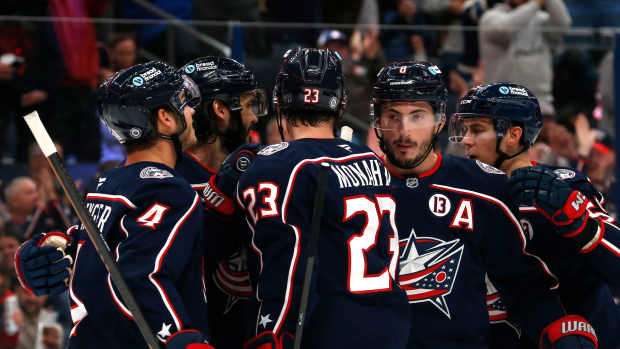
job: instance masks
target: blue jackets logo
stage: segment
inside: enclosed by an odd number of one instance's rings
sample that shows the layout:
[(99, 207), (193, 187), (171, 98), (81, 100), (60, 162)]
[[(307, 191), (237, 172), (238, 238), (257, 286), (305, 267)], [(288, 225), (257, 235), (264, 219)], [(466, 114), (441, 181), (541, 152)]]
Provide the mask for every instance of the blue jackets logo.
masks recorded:
[(447, 242), (431, 237), (417, 237), (413, 228), (409, 239), (401, 242), (407, 241), (400, 258), (400, 271), (399, 280), (401, 287), (407, 294), (409, 303), (429, 302), (449, 318), (452, 318), (445, 297), (451, 293), (459, 268), (464, 246), (458, 238)]

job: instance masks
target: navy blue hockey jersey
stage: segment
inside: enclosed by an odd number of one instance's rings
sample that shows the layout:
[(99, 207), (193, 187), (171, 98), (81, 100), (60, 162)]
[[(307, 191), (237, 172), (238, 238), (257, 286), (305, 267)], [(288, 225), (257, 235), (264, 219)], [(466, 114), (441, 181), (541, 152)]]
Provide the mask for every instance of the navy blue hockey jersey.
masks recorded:
[[(140, 162), (131, 165), (107, 171), (99, 177), (96, 191), (86, 194), (86, 205), (111, 250), (121, 272), (152, 329), (162, 341), (175, 332), (185, 329), (196, 329), (208, 337), (206, 297), (202, 277), (202, 229), (203, 211), (199, 197), (184, 179), (175, 175), (174, 170), (160, 163)], [(75, 262), (70, 287), (71, 314), (73, 323), (69, 348), (142, 348), (146, 347), (130, 312), (123, 303), (122, 299), (84, 230), (79, 228), (70, 230), (76, 249), (74, 258)]]
[(487, 310), (486, 275), (495, 284), (507, 307), (514, 311), (528, 333), (537, 339), (544, 327), (564, 315), (550, 290), (557, 287), (557, 281), (539, 258), (526, 252), (526, 238), (508, 202), (507, 179), (502, 172), (481, 162), (437, 154), (438, 160), (433, 169), (421, 175), (402, 178), (394, 182), (400, 187), (395, 192), (398, 208), (396, 223), (401, 234), (400, 271), (399, 280), (409, 299), (412, 323), (409, 348), (430, 348), (481, 349), (489, 346), (489, 318)]
[(256, 332), (272, 331), (279, 336), (285, 333), (294, 333), (298, 314), (298, 304), (302, 289), (314, 196), (320, 161), (331, 164), (325, 195), (325, 207), (321, 220), (317, 260), (315, 265), (304, 327), (302, 348), (405, 348), (409, 329), (409, 314), (405, 295), (396, 282), (398, 251), (398, 233), (394, 218), (399, 209), (391, 193), (391, 176), (378, 157), (367, 148), (338, 139), (303, 139), (269, 146), (260, 151), (248, 171), (242, 176), (237, 189), (237, 199), (246, 211), (246, 220), (252, 233), (249, 266), (252, 280), (260, 306), (256, 322)]
[[(534, 207), (522, 206), (519, 210), (520, 221), (528, 239), (528, 250), (544, 259), (553, 273), (559, 278), (560, 284), (559, 292), (561, 301), (565, 308), (567, 313), (581, 315), (591, 323), (596, 331), (599, 342), (599, 349), (614, 349), (620, 347), (620, 314), (615, 306), (612, 293), (607, 283), (607, 278), (606, 274), (609, 270), (609, 264), (620, 263), (620, 251), (611, 241), (604, 241), (596, 248), (605, 249), (613, 255), (614, 247), (618, 253), (618, 257), (615, 257), (615, 262), (602, 260), (592, 261), (589, 253), (581, 253), (573, 240), (562, 237), (555, 232), (555, 226)], [(591, 215), (602, 218), (606, 232), (618, 234), (618, 228), (613, 224), (613, 220), (606, 215), (602, 205), (603, 199), (601, 194), (595, 189), (586, 176), (570, 169), (542, 165), (537, 166), (543, 166), (554, 172), (573, 188), (582, 192), (590, 199), (591, 203), (588, 207)], [(509, 335), (497, 347), (505, 347), (511, 340)], [(599, 266), (604, 270), (603, 275), (596, 271)], [(530, 343), (529, 347), (534, 348), (538, 345)], [(614, 279), (613, 275), (609, 280), (617, 280), (617, 273)], [(526, 343), (521, 347), (528, 347)]]
[[(211, 335), (211, 344), (219, 349), (236, 348), (241, 348), (244, 342), (252, 338), (254, 329), (255, 305), (248, 300), (252, 293), (247, 266), (247, 227), (242, 218), (238, 217), (225, 219), (206, 209), (205, 214), (205, 252), (206, 284)], [(175, 169), (179, 175), (185, 178), (202, 197), (206, 184), (217, 172), (204, 164), (189, 152), (185, 152), (181, 161), (177, 162)]]

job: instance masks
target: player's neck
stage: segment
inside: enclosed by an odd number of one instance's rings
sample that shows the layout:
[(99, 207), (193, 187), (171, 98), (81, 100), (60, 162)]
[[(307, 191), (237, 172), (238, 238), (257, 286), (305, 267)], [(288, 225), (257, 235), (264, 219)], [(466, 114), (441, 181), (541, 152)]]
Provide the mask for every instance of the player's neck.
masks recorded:
[(296, 140), (305, 138), (326, 139), (334, 138), (333, 126), (333, 122), (324, 122), (320, 123), (316, 126), (312, 126), (302, 125), (299, 121), (296, 126), (290, 125), (292, 124), (287, 124), (287, 133), (288, 137), (292, 140)]
[(228, 155), (228, 150), (223, 146), (220, 138), (218, 137), (214, 142), (208, 143), (198, 144), (188, 149), (187, 151), (196, 157), (200, 162), (214, 171), (218, 171), (222, 163)]
[(160, 138), (158, 138), (152, 147), (142, 150), (138, 150), (128, 154), (125, 164), (127, 166), (139, 162), (150, 162), (161, 163), (171, 168), (175, 167), (177, 156), (174, 144), (171, 140)]
[(500, 166), (500, 170), (506, 173), (507, 176), (510, 177), (511, 172), (519, 168), (530, 166), (532, 166), (528, 151), (526, 151), (513, 158), (505, 160)]

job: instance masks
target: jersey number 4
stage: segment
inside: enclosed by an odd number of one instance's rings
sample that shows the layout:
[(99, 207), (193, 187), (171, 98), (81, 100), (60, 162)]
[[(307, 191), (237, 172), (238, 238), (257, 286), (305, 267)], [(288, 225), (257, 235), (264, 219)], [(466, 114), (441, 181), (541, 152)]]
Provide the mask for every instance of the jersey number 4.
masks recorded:
[[(353, 235), (348, 241), (348, 288), (351, 293), (371, 293), (392, 290), (392, 281), (395, 277), (398, 255), (398, 236), (395, 221), (396, 204), (392, 196), (376, 196), (374, 200), (366, 196), (352, 196), (344, 199), (345, 210), (343, 221), (347, 221), (358, 215), (364, 215), (366, 222), (361, 234)], [(388, 212), (392, 233), (389, 237), (389, 249), (387, 253), (391, 255), (389, 263), (379, 274), (368, 274), (366, 253), (384, 253), (380, 251), (370, 251), (376, 247), (381, 229), (381, 219)]]

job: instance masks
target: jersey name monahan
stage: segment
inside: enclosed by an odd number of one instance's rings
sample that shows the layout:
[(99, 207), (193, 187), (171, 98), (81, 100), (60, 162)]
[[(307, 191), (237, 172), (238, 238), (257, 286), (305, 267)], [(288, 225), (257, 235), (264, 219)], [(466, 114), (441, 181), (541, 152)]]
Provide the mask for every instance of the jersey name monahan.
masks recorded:
[(365, 159), (342, 165), (332, 164), (331, 169), (337, 176), (340, 189), (353, 187), (368, 186), (389, 186), (391, 181), (391, 176), (387, 169), (380, 165), (379, 160), (375, 159)]

